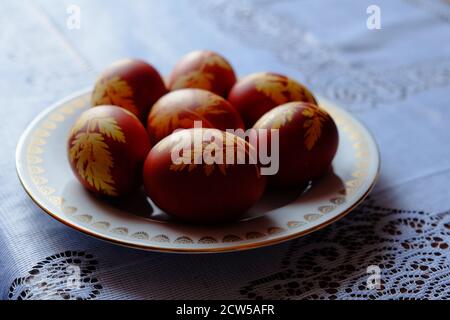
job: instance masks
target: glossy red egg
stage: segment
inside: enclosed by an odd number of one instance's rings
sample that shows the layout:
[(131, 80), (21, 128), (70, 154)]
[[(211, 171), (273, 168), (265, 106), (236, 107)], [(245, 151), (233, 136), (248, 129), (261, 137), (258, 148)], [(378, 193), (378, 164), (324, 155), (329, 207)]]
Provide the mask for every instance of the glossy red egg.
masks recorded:
[(142, 184), (142, 169), (144, 161), (150, 149), (150, 142), (145, 129), (137, 117), (127, 110), (114, 106), (100, 106), (83, 112), (72, 128), (68, 138), (68, 156), (71, 167), (75, 175), (84, 187), (96, 194), (114, 197), (126, 194)]
[(202, 128), (216, 128), (224, 131), (227, 129), (244, 129), (243, 123), (239, 114), (233, 106), (227, 101), (221, 97), (211, 92), (199, 89), (183, 89), (168, 93), (156, 102), (148, 116), (147, 129), (151, 141), (153, 145), (170, 134), (176, 129), (183, 128), (193, 128), (196, 121), (201, 121)]
[(101, 74), (96, 83), (91, 100), (93, 106), (104, 105), (113, 105), (121, 107), (133, 113), (144, 123), (146, 120), (151, 107), (157, 100), (167, 92), (163, 79), (155, 68), (144, 61), (132, 59), (127, 59), (116, 62), (109, 67)]
[(285, 76), (273, 73), (266, 72), (262, 73), (257, 73), (249, 75), (239, 80), (232, 88), (228, 97), (229, 102), (239, 111), (246, 127), (252, 127), (260, 117), (275, 107), (288, 102), (297, 101), (302, 101), (317, 104), (316, 100), (312, 93), (303, 85), (292, 79)]
[[(329, 169), (337, 150), (339, 138), (337, 128), (333, 119), (326, 111), (313, 104), (301, 102), (291, 102), (277, 107), (265, 114), (254, 126), (255, 129), (278, 129), (279, 139), (279, 169), (277, 174), (269, 177), (270, 183), (276, 186), (285, 187), (299, 186), (313, 179), (318, 178), (325, 174)], [(269, 133), (269, 142), (271, 137)]]
[(171, 90), (176, 90), (186, 88), (195, 88), (207, 90), (215, 93), (223, 97), (227, 96), (231, 88), (236, 83), (236, 77), (233, 69), (229, 62), (222, 56), (212, 51), (202, 50), (204, 51), (194, 51), (185, 56), (177, 63), (169, 77), (168, 84), (168, 88)]
[[(251, 146), (242, 139), (232, 134), (215, 129), (189, 129), (178, 131), (161, 140), (150, 152), (145, 162), (144, 169), (144, 185), (147, 193), (157, 206), (167, 213), (181, 220), (205, 223), (224, 221), (235, 219), (239, 217), (261, 198), (266, 184), (266, 178), (260, 174), (258, 165), (248, 161), (242, 164), (237, 164), (237, 158), (241, 156), (248, 156)], [(233, 161), (226, 161), (230, 155)], [(222, 162), (217, 157), (222, 157)]]

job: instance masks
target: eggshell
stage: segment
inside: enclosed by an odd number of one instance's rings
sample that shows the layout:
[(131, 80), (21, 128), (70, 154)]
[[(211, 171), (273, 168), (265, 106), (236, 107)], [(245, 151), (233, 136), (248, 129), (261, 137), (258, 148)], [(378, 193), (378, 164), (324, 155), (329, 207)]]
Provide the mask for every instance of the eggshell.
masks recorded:
[(239, 111), (246, 127), (252, 127), (259, 118), (272, 109), (277, 106), (288, 102), (297, 101), (302, 101), (317, 104), (316, 100), (312, 93), (303, 85), (292, 79), (276, 73), (263, 72), (249, 75), (238, 81), (232, 88), (228, 97), (229, 102)]
[[(278, 129), (279, 139), (279, 170), (277, 174), (269, 177), (269, 181), (273, 185), (281, 187), (286, 187), (299, 186), (313, 179), (319, 178), (326, 173), (329, 169), (337, 150), (339, 138), (337, 128), (333, 119), (326, 111), (313, 104), (301, 102), (291, 102), (277, 107), (265, 114), (254, 126), (255, 129)], [(272, 135), (269, 134), (269, 150)]]
[(154, 67), (143, 61), (132, 59), (127, 59), (116, 62), (109, 67), (101, 74), (96, 83), (91, 100), (93, 106), (104, 105), (113, 105), (121, 107), (133, 113), (144, 123), (146, 120), (151, 107), (157, 100), (167, 92), (165, 85), (159, 73)]
[[(251, 147), (248, 143), (234, 135), (215, 129), (197, 129), (179, 130), (159, 142), (150, 152), (145, 162), (144, 169), (144, 185), (147, 193), (157, 206), (167, 213), (181, 220), (207, 223), (225, 221), (238, 218), (262, 197), (266, 183), (266, 178), (260, 174), (258, 165), (247, 162), (243, 164), (237, 164), (237, 158), (241, 153), (246, 156)], [(232, 155), (235, 164), (226, 161), (227, 153)], [(217, 156), (222, 156), (222, 163), (212, 161)], [(177, 162), (176, 159), (186, 159), (186, 162)], [(195, 148), (196, 141), (200, 141)], [(215, 152), (210, 151), (216, 147)]]
[(201, 121), (202, 128), (214, 128), (222, 130), (231, 129), (244, 129), (243, 123), (239, 114), (231, 104), (221, 97), (211, 92), (199, 89), (184, 89), (171, 92), (164, 96), (153, 106), (148, 118), (147, 128), (151, 141), (153, 145), (179, 128), (193, 128), (196, 121)]
[(184, 88), (196, 88), (211, 91), (223, 97), (227, 96), (231, 88), (236, 83), (236, 77), (232, 67), (226, 59), (220, 55), (211, 51), (204, 50), (202, 51), (194, 51), (185, 56), (177, 63), (169, 77), (168, 84), (168, 88), (171, 90), (176, 90)]
[(82, 113), (73, 126), (68, 137), (68, 156), (71, 167), (75, 175), (84, 187), (96, 194), (114, 197), (128, 193), (142, 184), (142, 169), (144, 161), (150, 149), (150, 143), (145, 129), (136, 116), (124, 109), (114, 106), (100, 106), (88, 110)]

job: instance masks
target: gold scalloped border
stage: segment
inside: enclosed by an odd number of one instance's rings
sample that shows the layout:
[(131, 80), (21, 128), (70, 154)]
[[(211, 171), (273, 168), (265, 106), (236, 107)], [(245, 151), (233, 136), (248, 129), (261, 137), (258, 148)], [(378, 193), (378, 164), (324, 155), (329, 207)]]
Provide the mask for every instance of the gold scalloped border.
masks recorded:
[[(81, 223), (89, 225), (94, 229), (116, 235), (153, 243), (169, 243), (189, 245), (196, 243), (201, 245), (210, 246), (220, 243), (234, 243), (265, 238), (275, 235), (287, 234), (289, 230), (304, 227), (333, 211), (342, 204), (346, 202), (346, 196), (351, 195), (362, 185), (368, 173), (370, 154), (368, 144), (353, 122), (349, 121), (346, 117), (330, 112), (338, 127), (349, 136), (352, 142), (356, 160), (356, 167), (351, 179), (345, 181), (345, 188), (339, 191), (339, 195), (329, 199), (329, 203), (320, 205), (315, 212), (309, 213), (303, 216), (303, 219), (287, 221), (284, 226), (271, 226), (264, 230), (254, 231), (249, 231), (241, 235), (227, 234), (221, 240), (209, 235), (201, 236), (197, 241), (183, 234), (173, 239), (166, 235), (162, 234), (151, 235), (147, 232), (141, 231), (130, 233), (127, 227), (121, 226), (113, 227), (109, 221), (96, 221), (91, 214), (78, 213), (77, 207), (67, 204), (64, 198), (58, 195), (56, 188), (49, 186), (48, 180), (45, 175), (42, 155), (45, 151), (47, 140), (58, 126), (62, 122), (76, 111), (89, 107), (88, 95), (84, 94), (65, 103), (62, 107), (52, 110), (46, 118), (42, 120), (40, 126), (31, 133), (31, 138), (26, 148), (26, 164), (30, 178), (38, 192), (52, 204), (66, 215), (70, 216)], [(157, 250), (166, 250), (166, 248), (151, 248)], [(37, 202), (28, 190), (30, 196)], [(318, 226), (312, 226), (312, 231)], [(117, 239), (117, 243), (123, 244)], [(65, 222), (59, 217), (60, 221)]]

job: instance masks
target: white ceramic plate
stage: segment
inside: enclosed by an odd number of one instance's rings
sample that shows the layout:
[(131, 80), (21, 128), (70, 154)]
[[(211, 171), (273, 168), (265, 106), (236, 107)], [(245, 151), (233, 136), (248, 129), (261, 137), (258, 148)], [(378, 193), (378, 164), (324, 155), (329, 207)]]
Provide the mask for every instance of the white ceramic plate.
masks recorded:
[(90, 107), (90, 91), (84, 91), (55, 104), (40, 114), (28, 127), (18, 143), (16, 154), (16, 164), (19, 177), (25, 190), (37, 205), (54, 218), (86, 234), (121, 245), (155, 251), (199, 253), (232, 251), (254, 248), (277, 243), (304, 235), (322, 228), (342, 217), (350, 211), (366, 197), (374, 185), (379, 172), (379, 155), (376, 143), (364, 126), (348, 113), (326, 101), (321, 100), (321, 104), (334, 118), (338, 127), (340, 139), (337, 154), (333, 162), (333, 171), (321, 180), (316, 182), (305, 192), (294, 190), (278, 194), (269, 193), (242, 219), (233, 223), (216, 226), (185, 225), (172, 220), (147, 200), (143, 192), (139, 192), (131, 198), (113, 203), (95, 198), (82, 188), (72, 173), (67, 160), (66, 141), (70, 128), (80, 113)]

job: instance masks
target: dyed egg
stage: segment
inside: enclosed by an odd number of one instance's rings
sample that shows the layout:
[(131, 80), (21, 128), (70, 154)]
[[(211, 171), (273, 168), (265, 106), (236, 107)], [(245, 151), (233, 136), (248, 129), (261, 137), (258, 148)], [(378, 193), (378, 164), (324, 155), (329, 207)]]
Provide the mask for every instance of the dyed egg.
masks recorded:
[(75, 175), (84, 187), (96, 194), (114, 197), (128, 193), (142, 184), (142, 169), (144, 161), (150, 149), (150, 143), (145, 129), (137, 117), (127, 110), (114, 106), (100, 106), (83, 112), (70, 131), (68, 142), (68, 156), (71, 167)]
[[(266, 184), (266, 178), (260, 174), (258, 165), (249, 161), (251, 146), (242, 139), (232, 134), (215, 129), (196, 129), (180, 130), (161, 140), (150, 152), (144, 164), (144, 185), (147, 193), (157, 206), (167, 213), (181, 220), (206, 223), (230, 220), (238, 218), (261, 198)], [(245, 164), (237, 164), (237, 159), (243, 159), (249, 156)]]
[[(279, 169), (277, 174), (269, 177), (270, 183), (274, 185), (284, 187), (299, 186), (311, 180), (319, 177), (325, 174), (329, 169), (338, 147), (338, 132), (335, 123), (330, 115), (324, 110), (313, 104), (301, 102), (291, 102), (277, 107), (265, 114), (254, 126), (255, 129), (279, 129)], [(271, 137), (269, 133), (269, 142)]]
[(302, 101), (317, 104), (316, 100), (310, 91), (306, 87), (294, 80), (285, 76), (273, 73), (258, 73), (247, 76), (238, 81), (232, 88), (228, 97), (229, 102), (239, 111), (246, 127), (250, 127), (254, 125), (259, 118), (272, 109), (277, 106), (288, 102), (297, 101)]
[(231, 129), (244, 129), (243, 123), (239, 114), (230, 103), (221, 97), (211, 92), (199, 89), (184, 89), (171, 92), (164, 96), (153, 106), (148, 118), (147, 125), (147, 130), (153, 145), (170, 134), (176, 129), (183, 128), (193, 128), (196, 121), (201, 121), (201, 126), (205, 128), (214, 128), (222, 130)]
[(113, 64), (103, 72), (97, 81), (91, 99), (92, 106), (105, 105), (113, 105), (121, 107), (133, 113), (144, 123), (146, 120), (151, 107), (157, 100), (167, 92), (165, 85), (158, 71), (146, 62), (139, 60), (128, 59), (119, 61)]
[(168, 82), (168, 88), (171, 90), (176, 90), (184, 88), (195, 88), (207, 90), (215, 93), (223, 97), (227, 96), (231, 88), (236, 83), (236, 77), (232, 67), (227, 60), (218, 54), (210, 51), (194, 51), (185, 56), (178, 62), (170, 75)]

